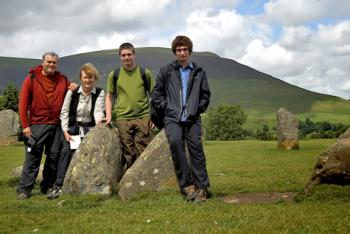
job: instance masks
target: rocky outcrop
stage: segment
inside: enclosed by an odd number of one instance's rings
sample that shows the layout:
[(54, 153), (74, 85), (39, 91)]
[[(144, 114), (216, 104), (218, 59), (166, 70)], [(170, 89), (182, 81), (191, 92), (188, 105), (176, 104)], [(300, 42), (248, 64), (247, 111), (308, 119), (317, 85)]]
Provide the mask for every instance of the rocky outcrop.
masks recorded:
[(119, 137), (117, 131), (103, 125), (93, 128), (86, 136), (77, 150), (74, 154), (66, 175), (64, 183), (63, 190), (65, 193), (80, 194), (99, 194), (112, 195), (112, 189), (117, 185), (118, 177), (121, 177), (123, 170), (121, 163), (121, 151)]
[(304, 192), (307, 194), (309, 194), (315, 185), (324, 183), (329, 184), (333, 184), (346, 185), (350, 184), (350, 127), (346, 132), (339, 137), (336, 143), (335, 143), (325, 151), (320, 154), (318, 158), (311, 177), (309, 182), (305, 185)]
[(280, 148), (288, 150), (295, 149), (299, 149), (298, 130), (298, 126), (299, 124), (297, 118), (290, 112), (284, 108), (280, 108), (277, 113), (277, 134), (278, 148)]
[(13, 138), (17, 138), (17, 135), (19, 127), (19, 117), (17, 113), (12, 110), (4, 110), (0, 111), (0, 139)]
[(123, 201), (129, 200), (141, 192), (152, 191), (158, 191), (164, 188), (173, 187), (177, 187), (177, 183), (174, 168), (168, 143), (164, 130), (156, 135), (152, 141), (131, 167), (127, 170), (119, 184), (119, 190), (118, 194)]

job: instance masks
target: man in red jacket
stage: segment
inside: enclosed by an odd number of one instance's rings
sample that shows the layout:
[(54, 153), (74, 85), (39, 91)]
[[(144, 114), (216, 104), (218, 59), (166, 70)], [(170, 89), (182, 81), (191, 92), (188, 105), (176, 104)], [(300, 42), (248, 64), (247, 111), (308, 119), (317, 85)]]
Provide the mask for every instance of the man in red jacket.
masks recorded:
[(26, 138), (25, 143), (25, 159), (21, 178), (17, 190), (17, 195), (18, 199), (26, 199), (30, 197), (39, 169), (43, 151), (45, 147), (46, 158), (43, 173), (43, 179), (40, 185), (41, 191), (45, 195), (54, 184), (57, 167), (57, 162), (60, 150), (62, 134), (60, 123), (60, 115), (61, 109), (67, 89), (71, 86), (72, 90), (77, 84), (71, 84), (64, 75), (56, 70), (59, 57), (55, 52), (49, 52), (42, 55), (42, 65), (32, 69), (24, 81), (21, 89), (19, 101), (19, 111), (23, 132)]

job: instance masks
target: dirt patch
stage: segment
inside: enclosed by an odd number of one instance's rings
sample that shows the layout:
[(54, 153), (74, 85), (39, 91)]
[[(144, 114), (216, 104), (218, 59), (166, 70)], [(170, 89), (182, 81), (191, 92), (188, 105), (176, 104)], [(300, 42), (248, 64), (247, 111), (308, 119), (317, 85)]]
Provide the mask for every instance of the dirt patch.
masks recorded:
[(235, 204), (242, 204), (261, 203), (274, 203), (283, 201), (284, 202), (292, 202), (294, 201), (294, 197), (296, 194), (291, 192), (283, 193), (271, 192), (273, 193), (248, 193), (232, 195), (227, 196), (223, 197), (223, 201), (226, 203)]
[(19, 143), (17, 140), (17, 138), (1, 138), (0, 141), (0, 146), (15, 145)]

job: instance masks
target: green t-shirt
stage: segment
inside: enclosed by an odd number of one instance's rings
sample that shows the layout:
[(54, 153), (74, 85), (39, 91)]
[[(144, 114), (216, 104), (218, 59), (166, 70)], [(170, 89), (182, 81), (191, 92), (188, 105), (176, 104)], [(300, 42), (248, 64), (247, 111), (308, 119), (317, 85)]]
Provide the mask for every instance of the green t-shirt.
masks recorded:
[[(144, 117), (149, 116), (149, 98), (145, 91), (144, 87), (144, 83), (141, 77), (141, 73), (138, 65), (134, 70), (130, 71), (127, 70), (122, 67), (119, 74), (117, 81), (117, 95), (114, 106), (114, 111), (116, 111), (117, 119), (135, 119)], [(109, 73), (107, 84), (107, 92), (114, 95), (116, 89), (115, 85), (113, 81), (113, 77), (114, 71)], [(145, 69), (146, 76), (149, 82), (151, 90), (152, 90), (154, 86), (154, 82), (151, 71)]]

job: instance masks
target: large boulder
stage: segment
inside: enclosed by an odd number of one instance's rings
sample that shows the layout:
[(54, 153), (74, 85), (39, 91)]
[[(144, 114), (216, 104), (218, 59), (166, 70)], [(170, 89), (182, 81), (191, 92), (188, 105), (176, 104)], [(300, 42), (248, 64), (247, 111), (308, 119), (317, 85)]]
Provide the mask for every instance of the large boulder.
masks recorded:
[(119, 184), (119, 190), (118, 194), (123, 201), (129, 200), (141, 192), (152, 191), (158, 191), (165, 188), (170, 188), (177, 187), (177, 185), (174, 168), (168, 143), (164, 130), (158, 133), (144, 151), (134, 163), (132, 167), (127, 170)]
[(288, 150), (295, 149), (299, 149), (298, 130), (298, 124), (299, 126), (298, 120), (293, 114), (284, 108), (280, 108), (277, 113), (277, 134), (278, 148), (280, 148)]
[(17, 113), (12, 110), (3, 110), (1, 111), (0, 112), (0, 139), (12, 138), (16, 138), (17, 136), (18, 131), (19, 127), (19, 117)]
[(63, 190), (65, 193), (80, 194), (97, 194), (112, 195), (112, 189), (117, 185), (118, 177), (121, 177), (123, 170), (121, 163), (121, 152), (119, 136), (117, 131), (103, 125), (93, 128), (86, 136), (74, 154), (71, 162), (66, 174)]
[(305, 185), (304, 192), (307, 194), (309, 194), (314, 186), (321, 183), (332, 184), (346, 185), (350, 184), (350, 127), (346, 132), (339, 137), (336, 143), (331, 146), (325, 151), (320, 154), (317, 160), (309, 182)]
[[(22, 175), (23, 166), (19, 166), (11, 170), (11, 176), (16, 177), (21, 177)], [(44, 166), (45, 165), (41, 164), (39, 170), (36, 180), (37, 183), (40, 183), (42, 180), (42, 174)]]

